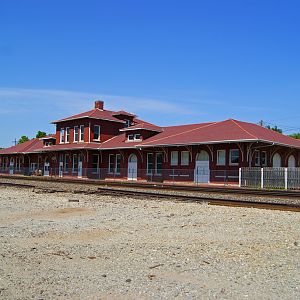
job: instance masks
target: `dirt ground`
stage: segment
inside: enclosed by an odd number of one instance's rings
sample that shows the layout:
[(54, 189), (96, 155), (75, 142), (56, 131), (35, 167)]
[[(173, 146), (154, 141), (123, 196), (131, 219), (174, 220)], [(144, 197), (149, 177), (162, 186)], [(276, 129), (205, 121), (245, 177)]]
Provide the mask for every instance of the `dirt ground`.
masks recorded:
[(0, 188), (0, 298), (5, 299), (214, 299), (300, 299), (300, 213), (240, 208), (220, 207), (191, 203), (176, 203), (169, 201), (148, 200), (92, 195), (82, 195), (70, 193), (39, 193), (33, 189)]

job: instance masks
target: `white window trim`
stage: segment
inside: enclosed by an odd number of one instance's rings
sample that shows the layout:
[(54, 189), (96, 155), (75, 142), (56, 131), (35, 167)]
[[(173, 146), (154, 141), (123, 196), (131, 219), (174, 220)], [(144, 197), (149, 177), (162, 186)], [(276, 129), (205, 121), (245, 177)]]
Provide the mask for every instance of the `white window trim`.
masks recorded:
[[(64, 144), (65, 142), (65, 128), (60, 128), (60, 144)], [(64, 141), (62, 141), (63, 138)], [(63, 135), (62, 133), (63, 131)]]
[[(171, 151), (170, 158), (170, 165), (173, 166), (178, 166), (178, 160), (179, 156), (178, 151)], [(172, 156), (173, 153), (177, 153), (177, 156), (176, 163), (173, 163)]]
[(115, 167), (115, 163), (114, 166), (113, 171), (110, 170), (111, 160), (111, 158), (115, 156), (114, 154), (109, 154), (108, 170), (108, 174), (114, 174)]
[[(215, 163), (219, 166), (226, 166), (226, 150), (224, 149), (219, 149), (221, 150), (217, 150), (217, 163)], [(220, 152), (224, 152), (224, 163), (220, 163), (219, 160), (219, 154)]]
[(162, 165), (163, 163), (163, 153), (161, 152), (157, 152), (159, 153), (155, 153), (155, 175), (158, 176), (162, 176), (163, 171), (163, 167), (162, 166), (161, 173), (158, 173), (157, 170), (157, 159), (158, 155), (162, 155)]
[[(265, 163), (261, 165), (263, 166), (267, 166), (268, 164), (267, 155), (267, 151), (262, 151), (261, 154), (265, 153)], [(262, 162), (262, 154), (260, 158), (261, 164)]]
[(240, 153), (239, 149), (230, 149), (229, 156), (229, 165), (234, 166), (235, 166), (239, 165), (239, 161), (238, 163), (233, 163), (231, 162), (232, 154), (233, 151), (238, 151), (239, 155), (239, 160), (240, 158)]
[[(255, 150), (254, 153), (254, 160), (255, 166), (260, 166), (261, 164), (261, 160), (260, 151), (259, 150)], [(256, 153), (258, 153), (258, 159), (259, 159), (257, 164), (256, 160), (256, 156), (257, 158)]]
[[(74, 126), (73, 131), (73, 142), (78, 142), (79, 140), (79, 126)], [(75, 139), (76, 136), (75, 131), (76, 133), (76, 127), (77, 129), (77, 141), (76, 138)]]
[[(189, 151), (181, 151), (181, 161), (180, 162), (181, 166), (189, 166), (190, 162), (190, 155)], [(186, 153), (188, 154), (188, 162), (183, 164), (183, 154)]]
[[(92, 154), (92, 158), (96, 156), (97, 156), (97, 167), (95, 172), (93, 169), (92, 167), (92, 174), (99, 174), (99, 160), (100, 162), (99, 158), (99, 154)], [(93, 164), (93, 158), (92, 160), (92, 166)]]
[[(147, 165), (146, 175), (153, 175), (153, 171), (155, 172), (154, 158), (154, 154), (152, 153), (147, 153), (147, 163), (146, 161)], [(148, 160), (149, 155), (152, 155), (153, 162), (152, 160), (153, 167), (151, 171), (152, 173), (149, 172), (148, 163), (149, 158)]]
[[(134, 141), (134, 134), (129, 134), (127, 137), (127, 141), (131, 141), (130, 142)], [(128, 138), (131, 137), (132, 137), (132, 139)]]
[[(69, 163), (70, 159), (69, 158), (69, 154), (65, 154), (63, 160), (64, 158), (63, 165), (63, 171), (64, 173), (68, 173), (69, 169)], [(68, 158), (68, 167), (66, 170), (67, 160), (67, 156)]]
[[(137, 133), (139, 134), (134, 134), (134, 141), (141, 141), (142, 139), (141, 140), (141, 134)], [(135, 137), (138, 135), (140, 136), (140, 138)]]
[[(72, 165), (72, 173), (77, 173), (78, 171), (78, 163), (79, 163), (78, 159), (78, 155), (77, 154), (73, 154)], [(74, 167), (75, 157), (77, 161), (77, 170), (75, 171)]]
[[(84, 125), (80, 125), (79, 128), (79, 142), (84, 142), (84, 130), (85, 126)], [(81, 139), (82, 134), (83, 132), (83, 139)], [(83, 127), (83, 131), (82, 133), (82, 129)]]
[[(99, 125), (93, 125), (93, 141), (98, 141), (99, 142), (100, 141), (101, 131), (101, 126)], [(99, 135), (98, 139), (95, 139), (94, 136), (95, 131), (94, 130), (95, 127), (98, 127), (99, 129)]]
[(120, 172), (117, 172), (117, 157), (119, 157), (120, 158), (120, 162), (121, 164), (121, 154), (116, 154), (115, 157), (115, 164), (114, 173), (118, 175), (122, 174), (121, 173), (121, 165), (120, 168)]
[[(70, 143), (70, 127), (66, 127), (65, 130), (65, 143)], [(69, 134), (67, 135), (67, 131), (69, 131)], [(68, 140), (67, 142), (67, 137), (68, 135)]]

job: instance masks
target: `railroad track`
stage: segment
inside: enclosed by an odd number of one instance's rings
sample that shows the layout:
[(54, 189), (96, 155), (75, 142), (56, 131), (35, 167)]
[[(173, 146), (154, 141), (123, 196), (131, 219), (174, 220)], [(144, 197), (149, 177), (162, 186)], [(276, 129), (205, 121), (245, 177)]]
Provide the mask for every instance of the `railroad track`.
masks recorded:
[[(281, 202), (279, 203), (260, 201), (231, 199), (215, 198), (200, 196), (196, 196), (177, 194), (162, 193), (150, 191), (145, 191), (122, 189), (116, 189), (104, 187), (98, 187), (98, 189), (94, 191), (87, 191), (81, 190), (73, 191), (74, 194), (88, 194), (107, 195), (117, 197), (130, 197), (137, 198), (145, 200), (150, 199), (155, 199), (184, 202), (203, 203), (210, 205), (214, 205), (234, 207), (242, 207), (263, 209), (276, 210), (287, 211), (300, 212), (300, 204), (294, 204)], [(6, 186), (20, 188), (27, 188), (38, 189), (45, 193), (49, 193), (62, 192), (66, 193), (71, 191), (65, 190), (58, 190), (57, 187), (48, 187), (44, 188), (36, 185), (28, 184), (0, 182), (0, 186)]]
[(30, 182), (57, 182), (75, 184), (105, 186), (115, 187), (122, 188), (136, 188), (148, 190), (153, 190), (189, 192), (214, 193), (225, 194), (242, 195), (265, 196), (269, 197), (292, 198), (300, 198), (300, 191), (271, 190), (249, 189), (250, 188), (221, 187), (212, 187), (194, 186), (174, 185), (170, 185), (162, 183), (144, 183), (124, 181), (124, 182), (119, 181), (115, 181), (95, 180), (91, 179), (87, 180), (83, 179), (61, 178), (43, 177), (29, 177), (21, 176), (23, 177), (16, 176), (0, 175), (0, 178), (16, 180), (26, 180)]
[(145, 199), (146, 198), (165, 199), (174, 201), (187, 202), (202, 203), (206, 203), (210, 205), (228, 206), (235, 207), (243, 207), (254, 208), (275, 210), (288, 211), (300, 212), (300, 204), (279, 203), (275, 203), (258, 201), (253, 201), (230, 199), (226, 199), (198, 196), (182, 195), (174, 194), (158, 193), (139, 191), (106, 188), (102, 188), (102, 187), (97, 189), (103, 195), (116, 196), (121, 197), (119, 196), (137, 197)]

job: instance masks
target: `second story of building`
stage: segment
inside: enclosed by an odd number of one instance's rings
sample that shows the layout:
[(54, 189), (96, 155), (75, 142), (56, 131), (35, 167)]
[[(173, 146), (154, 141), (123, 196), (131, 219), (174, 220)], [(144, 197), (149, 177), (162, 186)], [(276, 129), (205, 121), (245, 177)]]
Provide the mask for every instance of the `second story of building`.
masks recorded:
[(75, 115), (59, 120), (51, 122), (56, 125), (56, 144), (98, 143), (102, 143), (112, 138), (121, 134), (125, 131), (127, 141), (136, 140), (141, 140), (160, 132), (159, 127), (152, 124), (140, 120), (136, 118), (136, 115), (123, 111), (116, 111), (105, 110), (103, 101), (95, 101), (95, 105), (92, 110)]

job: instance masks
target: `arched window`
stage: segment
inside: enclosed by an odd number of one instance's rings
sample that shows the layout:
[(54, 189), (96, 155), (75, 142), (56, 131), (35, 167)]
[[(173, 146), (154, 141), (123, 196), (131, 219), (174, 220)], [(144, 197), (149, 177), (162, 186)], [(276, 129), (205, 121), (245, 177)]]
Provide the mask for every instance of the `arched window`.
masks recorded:
[(209, 156), (207, 152), (203, 150), (201, 152), (200, 150), (200, 154), (199, 152), (196, 157), (196, 161), (209, 161)]
[(281, 158), (280, 154), (276, 153), (275, 153), (273, 157), (273, 166), (274, 168), (279, 167), (281, 167)]
[(294, 156), (292, 155), (290, 155), (288, 159), (288, 167), (293, 168), (297, 167), (296, 166), (296, 160)]

